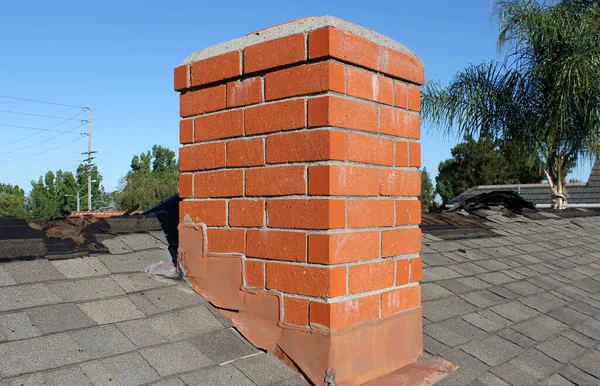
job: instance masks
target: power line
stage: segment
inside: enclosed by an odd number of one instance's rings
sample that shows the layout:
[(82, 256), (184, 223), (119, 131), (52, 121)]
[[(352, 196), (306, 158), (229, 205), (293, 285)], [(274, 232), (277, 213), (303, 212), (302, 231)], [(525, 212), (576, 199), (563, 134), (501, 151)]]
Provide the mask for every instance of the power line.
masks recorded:
[(28, 158), (46, 153), (50, 151), (67, 145), (79, 140), (83, 138), (83, 137), (70, 141), (65, 143), (46, 150), (31, 155), (18, 158), (4, 161), (0, 163), (7, 163)]
[(87, 107), (67, 104), (58, 103), (52, 102), (42, 101), (24, 98), (15, 97), (3, 95), (0, 95), (0, 98), (4, 98), (9, 99), (24, 101), (38, 103), (52, 105), (68, 107), (79, 108), (85, 108)]
[[(17, 128), (27, 129), (36, 130), (44, 132), (50, 132), (67, 133), (71, 131), (63, 130), (54, 130), (50, 129), (38, 128), (33, 127), (16, 125), (4, 124), (0, 124), (0, 126), (6, 127)], [(84, 124), (88, 123), (84, 121), (83, 124)], [(39, 133), (36, 133), (32, 135), (36, 135)], [(2, 145), (0, 145), (0, 146), (4, 146)]]
[(46, 118), (57, 119), (64, 119), (65, 121), (70, 120), (75, 120), (77, 119), (52, 116), (43, 115), (31, 113), (14, 111), (10, 110), (0, 110), (0, 112), (9, 113), (13, 114), (30, 116)]
[[(68, 133), (72, 133), (73, 130), (75, 130), (80, 127), (87, 124), (87, 122), (84, 122), (73, 128), (68, 131), (65, 131), (58, 134), (54, 136), (41, 141), (24, 147), (7, 152), (3, 152), (2, 154), (4, 155), (14, 153), (28, 148), (34, 146), (44, 143), (61, 136)], [(82, 136), (88, 135), (85, 133), (81, 133)]]
[[(0, 124), (2, 126), (20, 128), (36, 130), (40, 131), (39, 133), (35, 133), (29, 136), (10, 142), (4, 144), (0, 144), (0, 147), (5, 146), (16, 143), (40, 134), (43, 132), (58, 132), (63, 133), (71, 131), (52, 130), (56, 127), (64, 123), (69, 121), (78, 116), (86, 112), (88, 110), (84, 110), (81, 112), (76, 114), (71, 117), (64, 120), (45, 129), (23, 126), (12, 125), (4, 124)], [(88, 121), (81, 121), (86, 123)]]

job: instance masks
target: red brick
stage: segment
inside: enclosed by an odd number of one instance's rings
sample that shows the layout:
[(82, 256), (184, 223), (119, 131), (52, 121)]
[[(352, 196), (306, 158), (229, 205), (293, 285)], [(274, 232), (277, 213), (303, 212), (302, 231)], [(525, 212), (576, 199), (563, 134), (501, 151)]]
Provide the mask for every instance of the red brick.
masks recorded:
[(377, 196), (379, 193), (379, 169), (365, 167), (334, 165), (321, 165), (317, 166), (310, 166), (308, 169), (308, 191), (310, 195), (336, 195), (359, 196)]
[(227, 142), (227, 167), (237, 167), (260, 166), (264, 165), (264, 139), (260, 138), (254, 138), (252, 139), (248, 139), (232, 140)]
[(413, 285), (415, 286), (404, 287), (381, 294), (381, 307), (382, 317), (383, 317), (402, 311), (422, 306), (421, 305), (421, 290), (419, 285)]
[(346, 138), (347, 142), (347, 157), (349, 161), (391, 166), (394, 164), (394, 142), (388, 139), (355, 133), (348, 133)]
[(373, 320), (379, 318), (379, 313), (380, 295), (375, 295), (333, 303), (327, 303), (310, 301), (310, 322), (312, 327), (325, 327), (326, 329), (335, 330), (347, 328), (363, 322)]
[(301, 99), (292, 100), (273, 103), (247, 108), (245, 111), (245, 131), (246, 135), (267, 133), (281, 131), (304, 128), (306, 125), (306, 116), (305, 101)]
[(268, 227), (284, 228), (307, 229), (324, 229), (343, 228), (345, 225), (345, 202), (342, 200), (328, 199), (291, 199), (287, 200), (271, 200), (267, 202)]
[(336, 297), (346, 294), (346, 267), (337, 267), (331, 268), (324, 266), (317, 266), (295, 265), (287, 263), (271, 262), (266, 262), (266, 288), (300, 295), (322, 297)]
[(281, 66), (300, 62), (304, 60), (306, 55), (305, 38), (304, 34), (297, 34), (246, 47), (244, 50), (244, 73), (248, 73), (270, 69)]
[(415, 83), (420, 85), (424, 84), (425, 77), (423, 64), (419, 59), (401, 52), (388, 48), (383, 48), (383, 71), (388, 74), (395, 77)]
[(417, 257), (419, 258), (414, 258), (410, 259), (410, 282), (418, 282), (422, 280), (422, 261), (421, 257)]
[(224, 170), (211, 172), (197, 173), (194, 178), (195, 184), (195, 198), (216, 197), (232, 197), (243, 196), (243, 180), (244, 178), (242, 170)]
[(418, 228), (411, 228), (407, 229), (400, 229), (385, 231), (381, 231), (381, 249), (382, 257), (386, 257), (402, 255), (406, 254), (419, 253), (422, 247), (422, 239), (421, 230)]
[(312, 263), (325, 264), (337, 264), (379, 258), (380, 238), (379, 232), (373, 231), (368, 232), (337, 233), (333, 234), (310, 234), (308, 238), (308, 261)]
[(186, 117), (221, 110), (226, 108), (226, 87), (224, 84), (216, 86), (187, 92), (180, 94), (180, 117)]
[(245, 230), (239, 229), (215, 228), (207, 228), (208, 252), (238, 253), (244, 254), (245, 250)]
[(282, 163), (302, 161), (341, 160), (345, 160), (346, 156), (346, 133), (327, 130), (318, 130), (316, 131), (294, 132), (268, 136), (266, 142), (266, 157), (267, 163)]
[(262, 81), (260, 77), (247, 78), (249, 79), (235, 81), (227, 83), (227, 106), (228, 108), (259, 103), (262, 101)]
[(276, 196), (281, 195), (306, 194), (305, 166), (282, 166), (280, 167), (270, 167), (266, 168), (250, 169), (246, 171), (246, 195), (251, 196)]
[(394, 226), (394, 202), (391, 200), (367, 200), (347, 200), (347, 224), (348, 228), (388, 227), (387, 226)]
[(229, 203), (229, 226), (246, 226), (251, 227), (264, 226), (265, 204), (264, 200), (231, 200)]
[(406, 109), (408, 106), (408, 91), (407, 84), (402, 82), (394, 81), (394, 106)]
[(409, 260), (407, 259), (403, 259), (401, 260), (397, 260), (396, 263), (396, 284), (397, 286), (404, 285), (409, 283)]
[(420, 111), (420, 88), (416, 86), (412, 85), (409, 85), (409, 103), (408, 108), (411, 110), (416, 111)]
[(332, 62), (319, 62), (321, 63), (308, 64), (277, 71), (265, 75), (265, 92), (266, 100), (271, 100), (284, 98), (294, 96), (304, 95), (327, 91), (335, 91), (343, 93), (345, 90), (345, 81), (344, 66), (340, 64)]
[(245, 271), (246, 283), (248, 287), (259, 288), (265, 288), (265, 263), (263, 262), (249, 260), (245, 260)]
[(380, 177), (381, 195), (386, 196), (403, 196), (416, 197), (420, 195), (421, 191), (421, 177), (420, 172), (409, 170), (380, 170)]
[(380, 114), (380, 132), (382, 133), (405, 138), (418, 139), (420, 138), (420, 118), (418, 114), (412, 113), (400, 109), (386, 108), (382, 107)]
[(296, 261), (301, 262), (306, 261), (306, 240), (307, 236), (305, 232), (265, 230), (249, 230), (247, 233), (247, 256), (252, 257), (276, 260), (291, 261)]
[(416, 225), (420, 224), (421, 220), (421, 204), (419, 200), (397, 200), (396, 203), (396, 225)]
[(183, 144), (192, 143), (193, 141), (193, 122), (192, 118), (187, 120), (181, 120), (180, 123), (180, 143)]
[(192, 86), (198, 86), (227, 79), (236, 77), (241, 75), (241, 57), (240, 52), (235, 51), (199, 61), (192, 64), (191, 77)]
[(394, 286), (395, 278), (395, 261), (385, 261), (387, 262), (375, 263), (370, 263), (352, 266), (349, 267), (349, 277), (348, 281), (349, 291), (350, 294), (373, 291)]
[(217, 143), (201, 144), (190, 146), (181, 147), (179, 150), (179, 165), (180, 171), (189, 171), (215, 169), (225, 167), (225, 142), (219, 142)]
[(337, 97), (327, 96), (309, 99), (308, 103), (308, 127), (323, 127), (330, 126), (360, 130), (373, 132), (377, 132), (378, 128), (378, 108), (376, 105)]
[(186, 90), (189, 86), (189, 66), (183, 65), (174, 69), (174, 91), (181, 91)]
[(225, 112), (202, 116), (194, 119), (194, 138), (196, 142), (211, 140), (216, 139), (242, 136), (244, 128), (244, 119), (242, 110), (234, 110)]
[(396, 161), (395, 165), (398, 167), (408, 167), (409, 165), (409, 151), (408, 153), (409, 146), (409, 142), (399, 141), (395, 144), (396, 148)]
[(393, 83), (392, 79), (379, 75), (373, 72), (367, 71), (353, 67), (347, 67), (347, 89), (346, 93), (359, 98), (366, 99), (390, 105), (393, 105)]
[(180, 174), (179, 177), (179, 188), (178, 190), (180, 199), (181, 198), (189, 198), (193, 197), (193, 174)]
[(410, 145), (410, 166), (413, 167), (420, 167), (421, 165), (421, 147), (420, 143), (415, 142), (411, 142)]
[(210, 200), (194, 201), (186, 200), (180, 202), (180, 206), (179, 210), (180, 214), (180, 221), (185, 222), (203, 223), (208, 226), (225, 226), (227, 221), (227, 204), (225, 200)]
[(288, 324), (296, 325), (301, 326), (308, 326), (309, 320), (308, 321), (309, 309), (308, 300), (299, 298), (293, 298), (285, 295), (284, 300), (284, 316), (283, 321)]
[(368, 40), (350, 33), (331, 27), (326, 27), (321, 29), (311, 32), (308, 39), (309, 43), (309, 58), (332, 57), (376, 70), (380, 70), (380, 63), (379, 46)]

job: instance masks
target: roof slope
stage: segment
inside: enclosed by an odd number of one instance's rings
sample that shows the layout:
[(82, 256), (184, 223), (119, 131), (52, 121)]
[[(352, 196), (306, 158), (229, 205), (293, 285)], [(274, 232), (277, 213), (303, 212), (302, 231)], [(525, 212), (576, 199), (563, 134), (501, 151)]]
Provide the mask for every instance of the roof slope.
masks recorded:
[[(568, 384), (591, 385), (600, 384), (600, 254), (600, 216), (578, 217), (561, 218), (550, 213), (537, 213), (531, 219), (523, 216), (505, 217), (489, 211), (486, 219), (472, 221), (469, 226), (477, 231), (471, 234), (468, 230), (459, 235), (446, 229), (424, 227), (423, 280), (424, 350), (461, 366), (459, 370), (441, 383), (445, 385), (501, 385)], [(578, 211), (572, 211), (564, 216), (576, 216)], [(460, 214), (445, 214), (449, 216), (465, 217)], [(480, 226), (473, 228), (472, 222)]]
[[(547, 205), (552, 204), (552, 199), (551, 190), (548, 184), (515, 184), (511, 185), (484, 185), (473, 187), (460, 195), (452, 199), (448, 204), (454, 204), (458, 203), (463, 199), (467, 199), (484, 193), (488, 193), (492, 191), (512, 191), (517, 193), (526, 200), (538, 205)], [(587, 183), (575, 183), (567, 184), (568, 198), (570, 205), (585, 204), (600, 204), (600, 162), (596, 162), (592, 168)]]
[(257, 350), (232, 329), (228, 319), (223, 317), (202, 297), (191, 291), (183, 281), (151, 278), (144, 270), (148, 265), (171, 258), (166, 250), (166, 239), (161, 232), (120, 235), (103, 241), (110, 253), (65, 260), (4, 261), (0, 266), (0, 385), (42, 384), (61, 385), (115, 385), (160, 384), (263, 385), (285, 382), (289, 385), (304, 384), (297, 374), (275, 358)]

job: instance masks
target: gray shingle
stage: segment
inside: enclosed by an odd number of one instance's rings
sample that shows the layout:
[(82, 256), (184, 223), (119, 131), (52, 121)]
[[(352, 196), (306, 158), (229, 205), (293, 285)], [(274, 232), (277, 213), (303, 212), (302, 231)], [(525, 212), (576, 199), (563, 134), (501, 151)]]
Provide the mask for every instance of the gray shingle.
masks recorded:
[(507, 340), (495, 335), (490, 335), (483, 339), (476, 341), (474, 341), (462, 347), (463, 350), (490, 366), (497, 366), (515, 357), (521, 353), (523, 349)]
[(228, 386), (232, 385), (249, 386), (256, 385), (240, 371), (231, 364), (223, 366), (215, 366), (179, 376), (187, 385), (209, 386)]
[(257, 352), (257, 350), (248, 343), (243, 340), (233, 329), (223, 329), (210, 333), (201, 335), (195, 338), (190, 341), (200, 352), (215, 363), (221, 363), (246, 356)]
[(536, 317), (512, 326), (515, 330), (539, 342), (544, 340), (551, 336), (568, 329), (568, 326), (552, 318), (545, 315), (540, 315)]
[(276, 359), (268, 354), (261, 353), (256, 355), (233, 362), (233, 365), (254, 382), (259, 385), (268, 385), (283, 381), (290, 377), (290, 372), (286, 365)]
[(424, 326), (424, 333), (444, 344), (448, 346), (453, 347), (466, 343), (486, 335), (486, 333), (480, 329), (459, 318), (452, 319), (437, 323), (432, 323)]
[(131, 385), (148, 383), (159, 379), (157, 372), (141, 357), (139, 353), (135, 352), (119, 356), (88, 362), (80, 365), (84, 372), (92, 381), (93, 385)]
[(472, 292), (459, 296), (463, 299), (470, 303), (479, 308), (486, 308), (506, 301), (505, 299), (489, 291), (490, 290), (481, 290)]
[(443, 299), (426, 302), (424, 302), (423, 311), (423, 316), (433, 322), (437, 322), (457, 316), (465, 315), (478, 309), (461, 298), (453, 297)]
[(53, 306), (40, 307), (28, 310), (27, 312), (33, 323), (45, 334), (88, 327), (97, 325), (96, 323), (84, 313), (74, 304), (58, 304)]
[(139, 352), (157, 372), (161, 376), (168, 376), (173, 374), (195, 370), (215, 364), (190, 343), (184, 341), (143, 349)]
[(526, 297), (520, 299), (521, 302), (536, 310), (540, 312), (545, 313), (554, 308), (560, 307), (566, 303), (565, 301), (546, 292)]
[(585, 352), (585, 348), (562, 336), (558, 335), (550, 338), (536, 346), (536, 348), (550, 357), (562, 363), (565, 363), (577, 357)]
[(546, 378), (555, 373), (561, 365), (561, 363), (556, 361), (534, 348), (530, 348), (515, 358), (510, 361), (510, 363), (539, 380)]
[(514, 301), (507, 303), (498, 305), (491, 308), (494, 312), (503, 317), (514, 322), (520, 322), (533, 317), (539, 314), (537, 311), (523, 304), (518, 301)]

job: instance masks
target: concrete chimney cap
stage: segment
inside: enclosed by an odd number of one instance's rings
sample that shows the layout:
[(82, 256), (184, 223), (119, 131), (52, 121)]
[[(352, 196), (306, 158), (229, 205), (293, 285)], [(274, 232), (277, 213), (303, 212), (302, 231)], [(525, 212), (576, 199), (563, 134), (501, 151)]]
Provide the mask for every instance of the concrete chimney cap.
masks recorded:
[(298, 19), (254, 32), (240, 38), (212, 46), (198, 51), (188, 56), (182, 63), (182, 65), (191, 64), (195, 62), (230, 52), (239, 51), (246, 47), (257, 44), (300, 33), (305, 33), (325, 27), (330, 26), (351, 33), (388, 48), (399, 51), (418, 59), (422, 62), (420, 58), (412, 51), (403, 45), (388, 37), (380, 34), (372, 30), (333, 16), (317, 16)]

